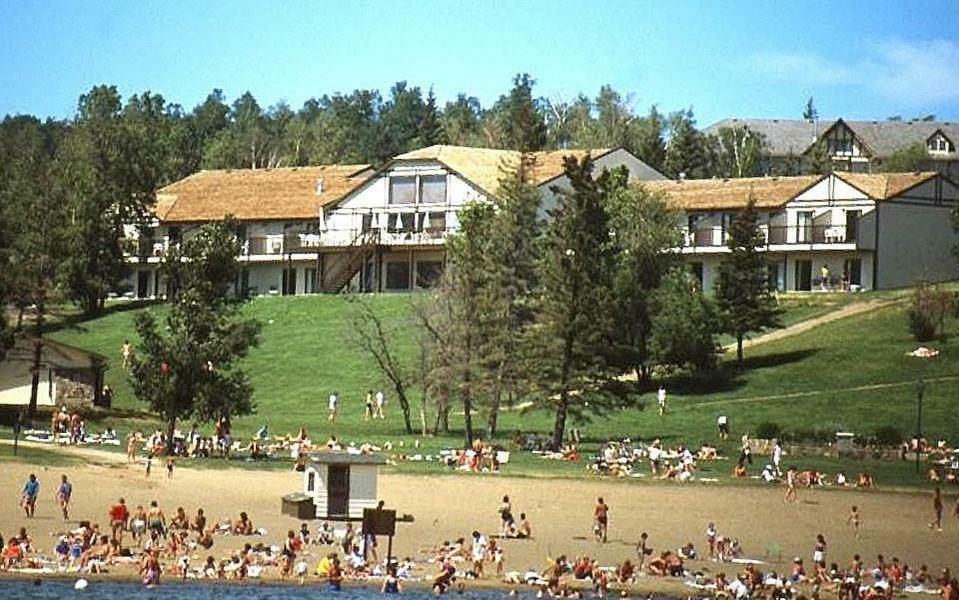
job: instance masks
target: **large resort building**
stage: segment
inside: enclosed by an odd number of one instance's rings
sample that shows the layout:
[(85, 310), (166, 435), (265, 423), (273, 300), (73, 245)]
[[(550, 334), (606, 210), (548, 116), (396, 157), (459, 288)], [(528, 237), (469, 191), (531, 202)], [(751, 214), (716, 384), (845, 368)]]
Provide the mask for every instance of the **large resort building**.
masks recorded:
[(377, 170), (366, 164), (253, 170), (202, 171), (158, 191), (153, 226), (131, 233), (138, 251), (130, 256), (132, 294), (140, 298), (162, 297), (167, 291), (159, 267), (165, 250), (194, 234), (199, 225), (233, 215), (243, 247), (240, 272), (233, 293), (251, 295), (291, 295), (347, 291), (378, 292), (424, 289), (433, 286), (445, 267), (445, 240), (458, 229), (457, 211), (466, 203), (493, 199), (503, 172), (525, 160), (531, 182), (540, 189), (543, 216), (556, 186), (564, 187), (563, 157), (592, 155), (597, 173), (607, 168), (626, 167), (632, 181), (664, 194), (668, 203), (679, 212), (684, 246), (676, 248), (705, 289), (713, 288), (719, 264), (727, 249), (728, 229), (736, 213), (752, 198), (758, 211), (772, 288), (782, 291), (857, 290), (903, 287), (919, 281), (940, 281), (959, 277), (959, 265), (951, 251), (959, 240), (953, 222), (959, 187), (939, 173), (870, 174), (838, 171), (830, 175), (670, 181), (623, 149), (550, 151), (530, 153), (436, 145), (397, 156)]

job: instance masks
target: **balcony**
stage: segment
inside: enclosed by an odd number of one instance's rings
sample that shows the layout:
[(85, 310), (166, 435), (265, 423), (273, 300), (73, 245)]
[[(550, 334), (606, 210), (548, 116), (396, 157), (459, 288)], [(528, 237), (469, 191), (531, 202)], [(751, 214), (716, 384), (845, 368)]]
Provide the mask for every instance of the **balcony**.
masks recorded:
[[(843, 225), (821, 224), (799, 225), (768, 225), (764, 224), (759, 226), (767, 249), (771, 246), (802, 246), (819, 245), (832, 246), (858, 244), (859, 228)], [(728, 240), (728, 231), (724, 231), (718, 226), (683, 228), (684, 249), (691, 249), (698, 251), (720, 250), (726, 247)]]

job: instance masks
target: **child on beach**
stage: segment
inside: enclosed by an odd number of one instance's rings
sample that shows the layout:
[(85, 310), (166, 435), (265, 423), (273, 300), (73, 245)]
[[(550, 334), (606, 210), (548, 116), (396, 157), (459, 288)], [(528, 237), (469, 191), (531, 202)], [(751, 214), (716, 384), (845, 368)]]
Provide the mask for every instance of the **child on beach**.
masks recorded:
[(166, 464), (167, 478), (172, 480), (174, 471), (174, 456), (168, 456), (166, 460)]
[(786, 476), (787, 491), (783, 502), (798, 502), (798, 494), (796, 486), (797, 484), (797, 470), (795, 466), (791, 466), (788, 470)]
[(935, 486), (933, 493), (933, 510), (934, 512), (933, 521), (928, 525), (930, 529), (935, 527), (940, 533), (942, 530), (942, 526), (941, 522), (943, 505), (941, 495), (941, 490), (939, 486)]

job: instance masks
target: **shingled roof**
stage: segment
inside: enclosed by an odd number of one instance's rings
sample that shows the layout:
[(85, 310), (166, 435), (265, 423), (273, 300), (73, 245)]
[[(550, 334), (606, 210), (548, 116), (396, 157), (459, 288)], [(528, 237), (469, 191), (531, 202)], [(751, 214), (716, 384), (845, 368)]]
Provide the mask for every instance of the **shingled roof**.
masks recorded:
[[(458, 173), (490, 195), (496, 191), (505, 169), (515, 169), (524, 153), (508, 150), (442, 145), (434, 145), (399, 155), (391, 162), (407, 160), (434, 160), (441, 163), (453, 171)], [(564, 174), (564, 158), (570, 156), (580, 160), (588, 154), (594, 160), (608, 153), (611, 149), (570, 149), (568, 150), (544, 151), (528, 153), (530, 183), (538, 186)]]
[[(953, 143), (959, 146), (959, 122), (941, 121), (888, 121), (842, 120), (874, 156), (884, 157), (917, 142), (924, 143), (938, 131), (942, 131)], [(816, 139), (836, 124), (839, 120), (821, 120), (816, 123), (802, 119), (770, 119), (726, 118), (703, 129), (706, 134), (717, 134), (721, 128), (747, 127), (751, 130), (765, 135), (772, 156), (784, 156), (791, 152), (798, 155), (809, 149)]]
[(794, 197), (820, 180), (822, 176), (798, 176), (796, 177), (765, 177), (751, 178), (650, 181), (641, 183), (648, 189), (665, 193), (668, 205), (675, 209), (685, 211), (708, 211), (735, 210), (743, 208), (751, 194), (758, 209), (769, 209), (781, 207)]
[[(647, 181), (642, 183), (648, 190), (664, 192), (668, 205), (675, 209), (689, 212), (702, 211), (726, 211), (739, 210), (745, 206), (750, 196), (754, 197), (756, 208), (769, 210), (780, 208), (806, 190), (823, 180), (827, 176), (796, 176), (792, 177), (760, 177), (756, 178)], [(936, 172), (870, 174), (835, 172), (835, 176), (853, 186), (875, 201), (890, 199), (921, 183), (938, 176)]]
[[(316, 218), (321, 207), (337, 200), (363, 183), (369, 176), (369, 165), (332, 165), (322, 166), (265, 169), (203, 170), (158, 190), (154, 213), (161, 222), (196, 222), (218, 220), (229, 214), (239, 220), (283, 220)], [(322, 178), (322, 192), (318, 193), (317, 181)]]

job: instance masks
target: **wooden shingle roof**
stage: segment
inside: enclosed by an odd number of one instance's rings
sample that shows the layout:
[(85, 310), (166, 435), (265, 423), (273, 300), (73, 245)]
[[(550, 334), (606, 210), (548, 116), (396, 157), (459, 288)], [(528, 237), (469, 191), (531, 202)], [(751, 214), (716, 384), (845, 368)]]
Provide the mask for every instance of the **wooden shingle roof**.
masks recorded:
[[(439, 162), (468, 180), (489, 194), (495, 193), (504, 174), (504, 169), (515, 169), (523, 156), (521, 152), (505, 150), (442, 145), (435, 145), (398, 155), (392, 162), (415, 160), (431, 160)], [(581, 159), (588, 154), (595, 159), (608, 153), (610, 149), (569, 149), (567, 150), (545, 151), (528, 153), (530, 182), (534, 185), (541, 185), (563, 174), (564, 170), (564, 158), (570, 156)]]
[[(665, 194), (668, 205), (675, 209), (688, 212), (703, 211), (730, 211), (742, 209), (746, 204), (750, 196), (754, 197), (756, 209), (771, 209), (780, 208), (806, 190), (823, 180), (826, 176), (811, 175), (787, 177), (761, 177), (755, 178), (646, 181), (641, 184), (650, 190), (659, 191)], [(853, 186), (875, 201), (883, 201), (899, 195), (909, 189), (938, 176), (936, 172), (896, 173), (867, 174), (846, 172), (833, 172), (837, 178)]]
[(937, 176), (937, 172), (892, 173), (869, 174), (846, 172), (835, 172), (835, 176), (863, 192), (875, 200), (885, 200), (898, 195), (911, 188)]
[[(158, 190), (154, 214), (162, 222), (196, 222), (218, 220), (229, 214), (239, 220), (288, 220), (316, 218), (321, 207), (337, 200), (363, 183), (369, 176), (369, 165), (333, 165), (268, 169), (203, 170)], [(317, 181), (322, 178), (322, 193), (318, 193)]]
[(743, 208), (752, 194), (757, 209), (769, 209), (781, 207), (794, 197), (820, 180), (822, 176), (798, 176), (796, 177), (764, 177), (752, 178), (649, 181), (641, 183), (648, 189), (665, 193), (668, 205), (676, 210), (689, 211), (710, 211), (737, 210)]

